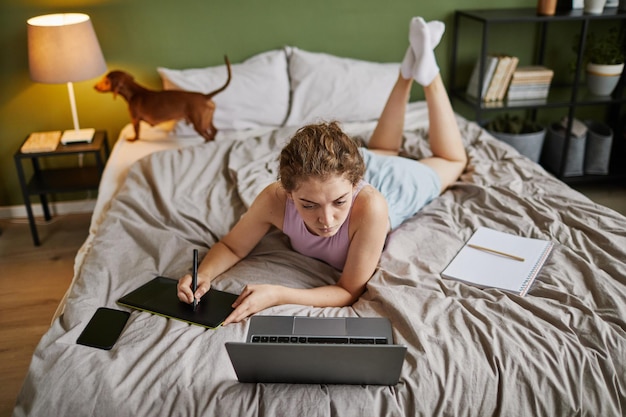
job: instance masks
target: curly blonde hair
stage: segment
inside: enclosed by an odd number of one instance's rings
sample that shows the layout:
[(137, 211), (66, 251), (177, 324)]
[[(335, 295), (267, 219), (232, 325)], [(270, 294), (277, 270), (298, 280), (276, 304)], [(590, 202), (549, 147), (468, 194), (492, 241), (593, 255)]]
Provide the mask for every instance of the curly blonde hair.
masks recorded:
[(286, 192), (292, 192), (304, 181), (313, 178), (324, 180), (334, 175), (343, 176), (355, 186), (363, 177), (365, 170), (365, 165), (355, 141), (342, 131), (337, 122), (328, 122), (308, 125), (299, 129), (281, 152), (279, 159), (279, 180)]

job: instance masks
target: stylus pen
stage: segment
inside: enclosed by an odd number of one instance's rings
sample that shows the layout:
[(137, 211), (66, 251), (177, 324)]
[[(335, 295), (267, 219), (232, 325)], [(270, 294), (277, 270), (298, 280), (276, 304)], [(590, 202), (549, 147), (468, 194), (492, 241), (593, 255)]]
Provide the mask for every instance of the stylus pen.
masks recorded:
[(194, 295), (193, 304), (193, 311), (196, 311), (198, 303), (198, 301), (195, 296), (197, 289), (198, 284), (197, 284), (198, 262), (198, 250), (194, 248), (193, 253), (193, 257), (192, 280), (192, 291)]

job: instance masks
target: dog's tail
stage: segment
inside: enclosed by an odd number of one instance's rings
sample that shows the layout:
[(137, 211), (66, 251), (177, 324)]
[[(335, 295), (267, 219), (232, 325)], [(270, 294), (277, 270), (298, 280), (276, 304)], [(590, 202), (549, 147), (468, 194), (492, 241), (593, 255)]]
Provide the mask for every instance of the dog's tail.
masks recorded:
[(226, 64), (228, 76), (228, 78), (225, 84), (221, 87), (209, 93), (205, 94), (205, 99), (209, 100), (214, 96), (220, 93), (225, 90), (228, 86), (231, 80), (232, 75), (231, 72), (231, 67), (230, 62), (227, 56), (225, 54), (224, 59)]

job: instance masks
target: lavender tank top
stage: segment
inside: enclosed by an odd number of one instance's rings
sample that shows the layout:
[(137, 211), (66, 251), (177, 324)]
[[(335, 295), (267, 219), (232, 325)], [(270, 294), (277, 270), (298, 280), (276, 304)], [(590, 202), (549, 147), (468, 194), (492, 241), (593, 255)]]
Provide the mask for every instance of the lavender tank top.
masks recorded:
[[(293, 200), (288, 198), (286, 203), (284, 220), (283, 225), (283, 232), (289, 237), (292, 248), (301, 254), (321, 260), (329, 264), (339, 270), (343, 270), (346, 261), (349, 245), (349, 223), (351, 212), (336, 234), (330, 237), (321, 237), (310, 232), (295, 207)], [(369, 183), (362, 180), (357, 184), (353, 196), (352, 203), (362, 188)]]

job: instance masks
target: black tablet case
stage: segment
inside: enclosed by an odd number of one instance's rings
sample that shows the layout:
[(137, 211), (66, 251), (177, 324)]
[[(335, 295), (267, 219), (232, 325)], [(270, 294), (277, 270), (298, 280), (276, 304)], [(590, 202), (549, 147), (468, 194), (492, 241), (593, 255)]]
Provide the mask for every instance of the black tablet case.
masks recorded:
[(177, 296), (177, 280), (170, 278), (159, 276), (119, 299), (117, 303), (121, 305), (198, 325), (209, 328), (217, 328), (233, 310), (232, 304), (238, 296), (234, 294), (211, 288), (201, 299), (195, 312), (193, 310), (192, 305), (180, 301)]

